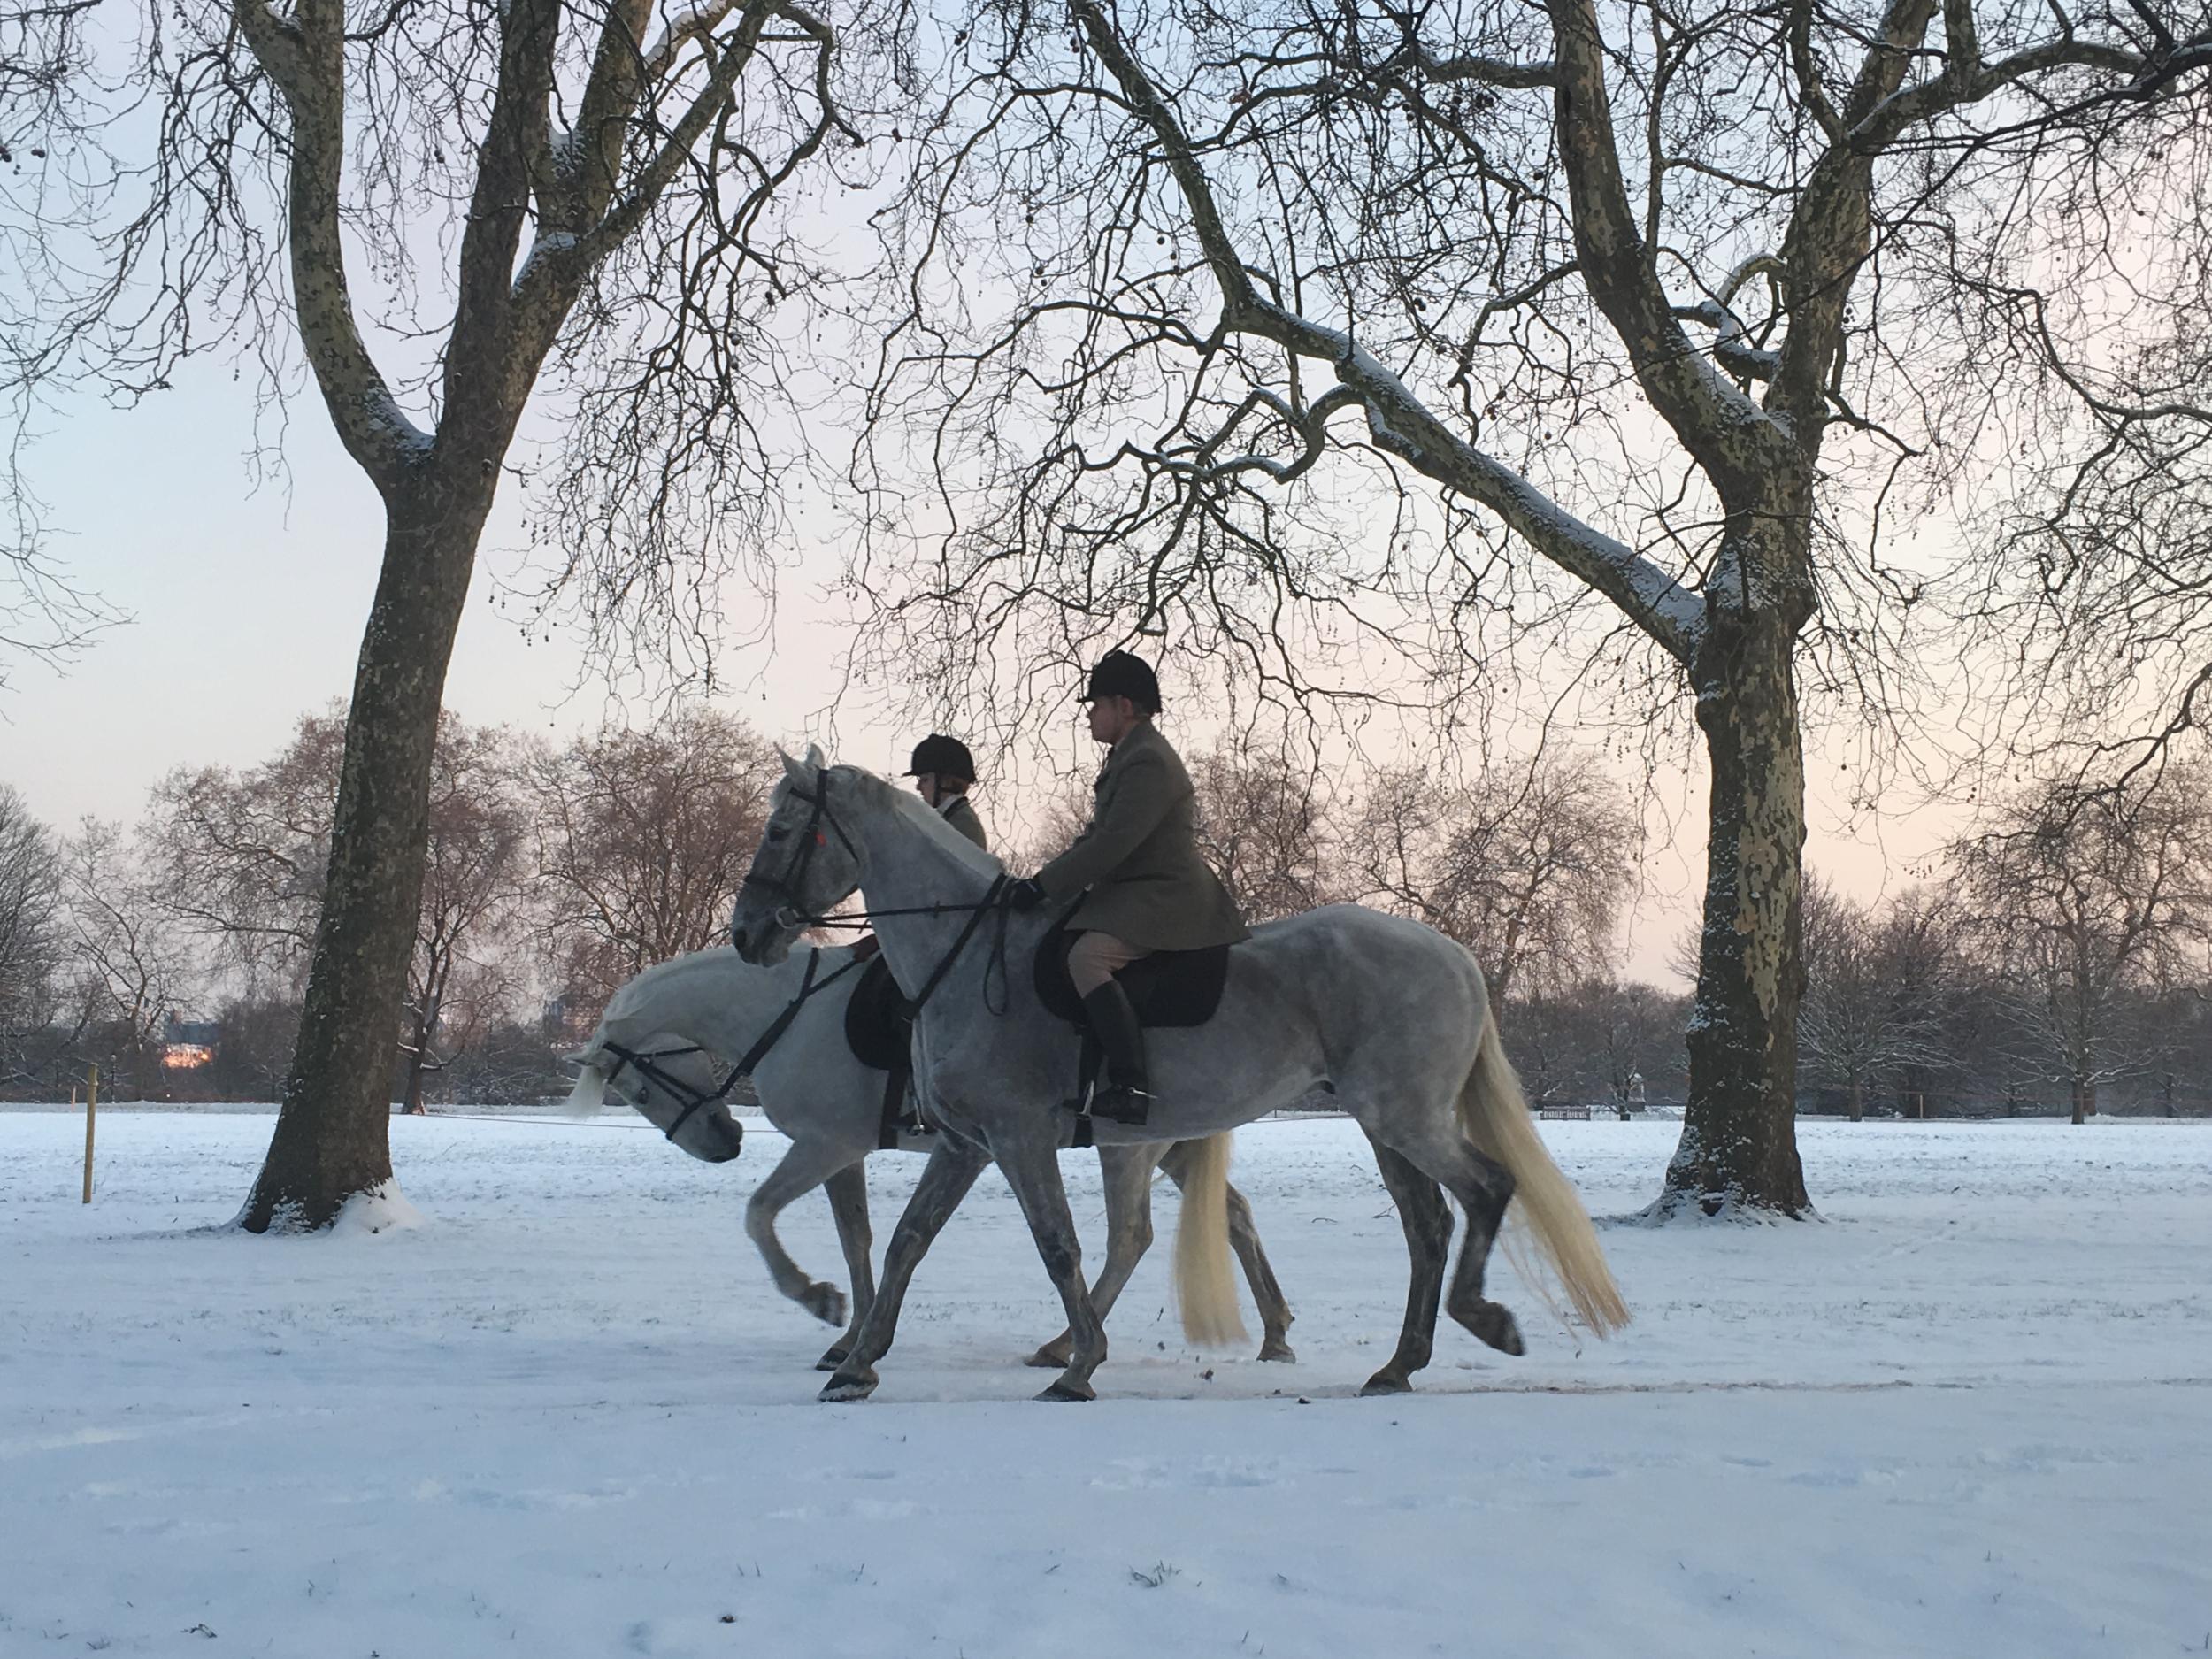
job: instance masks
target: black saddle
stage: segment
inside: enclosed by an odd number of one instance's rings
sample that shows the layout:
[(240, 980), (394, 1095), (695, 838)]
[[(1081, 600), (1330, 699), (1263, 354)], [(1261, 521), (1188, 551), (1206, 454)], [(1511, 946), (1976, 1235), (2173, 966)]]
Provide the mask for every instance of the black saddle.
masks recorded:
[[(1155, 951), (1117, 973), (1143, 1026), (1166, 1028), (1199, 1026), (1208, 1023), (1218, 1009), (1225, 984), (1230, 946), (1225, 944), (1183, 951)], [(1087, 1027), (1068, 968), (1068, 956), (1079, 930), (1070, 931), (1064, 923), (1056, 925), (1041, 943), (1035, 958), (1034, 987), (1048, 1011), (1075, 1026)]]
[(912, 1019), (905, 999), (882, 956), (878, 956), (863, 968), (846, 1008), (845, 1033), (850, 1051), (862, 1064), (876, 1071), (889, 1071), (905, 1064), (910, 1044)]
[(932, 1133), (934, 1128), (922, 1116), (910, 1089), (911, 1072), (912, 1011), (883, 957), (879, 955), (864, 968), (846, 1007), (845, 1034), (850, 1052), (864, 1066), (887, 1073), (878, 1146), (895, 1148), (902, 1134)]

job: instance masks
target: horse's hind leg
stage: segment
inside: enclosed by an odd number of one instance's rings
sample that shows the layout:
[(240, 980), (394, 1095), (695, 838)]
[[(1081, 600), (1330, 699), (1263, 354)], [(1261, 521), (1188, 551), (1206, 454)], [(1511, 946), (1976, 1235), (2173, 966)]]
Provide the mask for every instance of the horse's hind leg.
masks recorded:
[(1410, 1375), (1430, 1363), (1453, 1224), (1450, 1209), (1438, 1184), (1404, 1156), (1377, 1141), (1373, 1142), (1379, 1170), (1398, 1210), (1409, 1256), (1409, 1280), (1406, 1310), (1399, 1344), (1390, 1361), (1369, 1379), (1360, 1392), (1369, 1395), (1402, 1394), (1411, 1390)]
[(852, 1314), (847, 1330), (816, 1363), (818, 1371), (834, 1371), (849, 1356), (874, 1297), (872, 1225), (868, 1207), (864, 1161), (857, 1161), (827, 1178), (826, 1187), (848, 1268)]
[[(1228, 1183), (1225, 1196), (1231, 1243), (1241, 1265), (1263, 1324), (1263, 1340), (1258, 1357), (1262, 1361), (1294, 1362), (1294, 1353), (1286, 1341), (1286, 1331), (1294, 1318), (1262, 1246), (1248, 1200), (1233, 1183)], [(1181, 1188), (1191, 1142), (1177, 1142), (1161, 1159), (1161, 1169)]]
[(864, 1399), (879, 1385), (875, 1364), (891, 1347), (903, 1297), (922, 1256), (988, 1163), (988, 1157), (979, 1146), (942, 1132), (887, 1249), (882, 1278), (849, 1356), (819, 1393), (824, 1402)]
[[(1149, 1202), (1153, 1171), (1161, 1161), (1162, 1147), (1154, 1144), (1099, 1148), (1108, 1220), (1108, 1245), (1105, 1263), (1089, 1294), (1098, 1317), (1102, 1323), (1154, 1240)], [(1030, 1367), (1065, 1369), (1072, 1358), (1072, 1335), (1065, 1330), (1025, 1360)]]
[(783, 1249), (775, 1230), (776, 1217), (786, 1206), (854, 1161), (854, 1156), (848, 1147), (818, 1139), (795, 1140), (779, 1164), (754, 1191), (748, 1203), (744, 1226), (765, 1263), (779, 1290), (827, 1324), (842, 1325), (848, 1317), (845, 1294), (831, 1284), (812, 1280)]
[(1447, 1128), (1420, 1128), (1409, 1135), (1394, 1138), (1409, 1160), (1456, 1196), (1467, 1216), (1468, 1227), (1445, 1306), (1455, 1320), (1486, 1344), (1511, 1356), (1525, 1352), (1514, 1315), (1502, 1304), (1487, 1299), (1483, 1293), (1486, 1264), (1514, 1192), (1514, 1178), (1502, 1164), (1470, 1144), (1455, 1120)]

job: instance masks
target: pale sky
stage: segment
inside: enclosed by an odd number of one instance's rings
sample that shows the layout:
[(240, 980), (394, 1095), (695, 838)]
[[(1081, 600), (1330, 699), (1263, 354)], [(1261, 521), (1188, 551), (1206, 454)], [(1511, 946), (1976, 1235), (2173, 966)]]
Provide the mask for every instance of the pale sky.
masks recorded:
[[(63, 673), (35, 664), (16, 664), (14, 689), (0, 700), (0, 777), (18, 786), (39, 817), (63, 828), (84, 813), (134, 822), (150, 784), (177, 764), (250, 765), (274, 753), (301, 712), (347, 694), (380, 549), (380, 505), (311, 401), (299, 406), (287, 442), (291, 486), (252, 488), (246, 456), (253, 388), (205, 362), (180, 375), (178, 388), (132, 412), (79, 405), (34, 452), (33, 473), (63, 534), (55, 546), (75, 576), (134, 617)], [(531, 643), (488, 603), (488, 570), (512, 569), (520, 494), (503, 494), (454, 654), (446, 703), (466, 718), (560, 735), (597, 725), (611, 706), (602, 685), (570, 695), (580, 649), (572, 639)], [(845, 620), (820, 599), (833, 551), (795, 552), (781, 587), (775, 649), (730, 664), (733, 689), (715, 700), (787, 744), (822, 734), (822, 712), (835, 695)], [(1652, 809), (1641, 899), (1629, 926), (1628, 971), (1665, 983), (1676, 939), (1694, 922), (1702, 859), (1703, 782), (1686, 778), (1662, 784)], [(1857, 820), (1844, 836), (1830, 765), (1812, 760), (1809, 861), (1863, 895), (1895, 887), (1951, 827), (1948, 820)], [(839, 715), (837, 757), (889, 771), (915, 736), (851, 708)], [(1053, 750), (1070, 767), (1080, 764), (1086, 748), (1071, 723)], [(991, 803), (1002, 820), (1018, 816), (1017, 803)]]

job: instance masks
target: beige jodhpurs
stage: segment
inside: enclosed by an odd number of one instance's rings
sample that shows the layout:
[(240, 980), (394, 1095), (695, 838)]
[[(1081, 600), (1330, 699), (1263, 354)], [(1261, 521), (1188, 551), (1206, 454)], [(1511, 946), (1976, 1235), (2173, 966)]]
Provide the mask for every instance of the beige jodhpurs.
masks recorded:
[(1079, 995), (1087, 997), (1107, 983), (1116, 971), (1153, 953), (1134, 948), (1115, 937), (1093, 929), (1081, 932), (1069, 951), (1068, 964), (1071, 979)]

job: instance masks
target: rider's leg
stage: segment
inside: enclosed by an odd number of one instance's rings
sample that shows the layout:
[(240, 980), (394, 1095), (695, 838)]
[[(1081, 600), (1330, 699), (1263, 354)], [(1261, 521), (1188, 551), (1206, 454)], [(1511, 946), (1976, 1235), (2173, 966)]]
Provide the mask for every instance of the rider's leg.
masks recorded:
[(1094, 1095), (1090, 1107), (1094, 1115), (1128, 1125), (1142, 1125), (1147, 1119), (1151, 1094), (1142, 1030), (1126, 993), (1114, 976), (1118, 970), (1148, 954), (1111, 935), (1093, 930), (1081, 933), (1069, 952), (1070, 977), (1081, 1000), (1087, 1019), (1103, 1052), (1109, 1084)]

